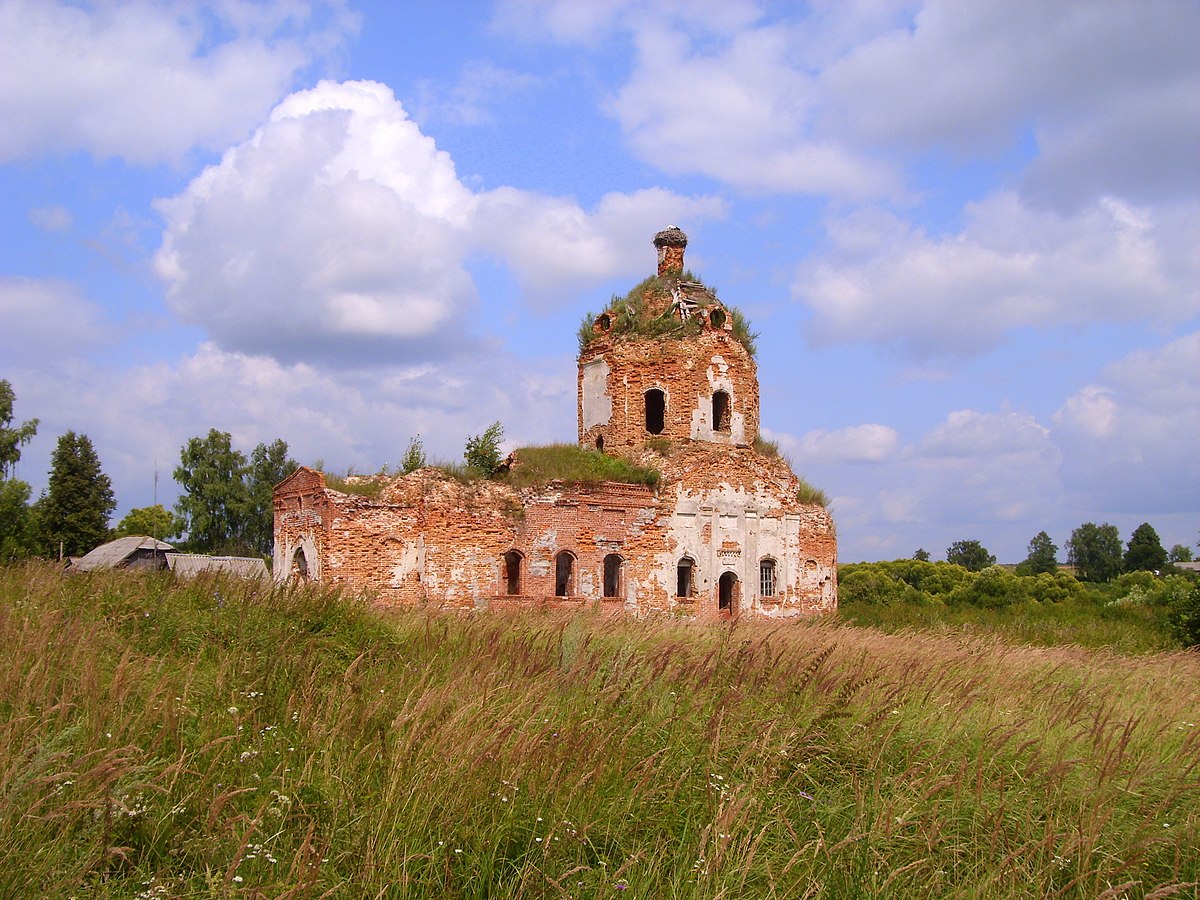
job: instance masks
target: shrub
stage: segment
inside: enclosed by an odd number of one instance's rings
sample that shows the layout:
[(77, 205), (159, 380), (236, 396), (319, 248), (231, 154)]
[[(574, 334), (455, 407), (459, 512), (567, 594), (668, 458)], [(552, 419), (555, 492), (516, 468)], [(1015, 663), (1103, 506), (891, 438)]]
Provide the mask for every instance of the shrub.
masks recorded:
[(464, 460), (469, 468), (477, 469), (485, 477), (491, 478), (499, 470), (502, 460), (500, 454), (499, 445), (503, 438), (503, 427), (498, 421), (493, 423), (480, 435), (469, 437), (466, 442), (464, 453)]
[(924, 604), (931, 601), (928, 596), (875, 565), (865, 564), (856, 565), (842, 566), (839, 572), (839, 603), (844, 604), (859, 604), (890, 606), (907, 603), (914, 604)]
[(1027, 596), (1022, 579), (1000, 566), (993, 565), (985, 568), (969, 581), (961, 584), (948, 595), (947, 602), (954, 604), (966, 604), (986, 608), (1001, 608), (1024, 600)]
[(1084, 590), (1081, 584), (1072, 576), (1066, 573), (1047, 573), (1043, 572), (1022, 581), (1027, 587), (1030, 598), (1042, 602), (1062, 602), (1082, 595)]
[(1168, 613), (1168, 620), (1174, 632), (1185, 647), (1200, 647), (1200, 582), (1192, 582), (1187, 590), (1172, 600)]

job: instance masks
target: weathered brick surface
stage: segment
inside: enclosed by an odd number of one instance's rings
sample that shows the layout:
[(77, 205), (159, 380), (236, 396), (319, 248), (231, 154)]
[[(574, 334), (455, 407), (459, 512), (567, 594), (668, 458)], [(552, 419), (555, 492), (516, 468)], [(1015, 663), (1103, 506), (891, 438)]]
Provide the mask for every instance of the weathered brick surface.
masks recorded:
[[(595, 338), (580, 355), (577, 400), (580, 444), (594, 448), (600, 438), (605, 451), (626, 452), (658, 437), (677, 443), (698, 440), (730, 445), (752, 444), (759, 434), (759, 394), (756, 364), (727, 327), (715, 328), (706, 325), (700, 335), (679, 339), (612, 337), (606, 335)], [(665, 402), (662, 431), (656, 435), (646, 428), (647, 391), (662, 391)], [(721, 390), (729, 397), (728, 420), (723, 429), (713, 421), (713, 394)]]
[[(328, 490), (322, 474), (303, 467), (275, 489), (276, 572), (278, 577), (310, 577), (368, 589), (385, 604), (430, 604), (447, 609), (512, 609), (597, 607), (608, 614), (790, 617), (832, 610), (837, 602), (835, 526), (826, 508), (798, 502), (799, 481), (783, 460), (754, 450), (760, 420), (756, 363), (731, 331), (732, 316), (708, 293), (699, 307), (680, 302), (690, 288), (677, 282), (687, 238), (673, 228), (656, 236), (664, 282), (644, 298), (644, 315), (693, 315), (688, 336), (665, 338), (610, 333), (602, 316), (579, 361), (578, 428), (580, 442), (658, 468), (664, 476), (657, 488), (613, 483), (590, 485), (556, 483), (521, 491), (490, 481), (464, 484), (433, 468), (392, 479), (375, 499)], [(660, 434), (647, 430), (646, 391), (661, 391), (665, 399)], [(556, 596), (556, 556), (565, 552), (574, 560), (567, 596)], [(621, 558), (616, 597), (604, 597), (605, 558), (614, 553)], [(505, 556), (520, 554), (519, 589), (510, 595)], [(680, 562), (692, 565), (691, 594), (678, 597)], [(765, 564), (774, 578), (762, 578)]]

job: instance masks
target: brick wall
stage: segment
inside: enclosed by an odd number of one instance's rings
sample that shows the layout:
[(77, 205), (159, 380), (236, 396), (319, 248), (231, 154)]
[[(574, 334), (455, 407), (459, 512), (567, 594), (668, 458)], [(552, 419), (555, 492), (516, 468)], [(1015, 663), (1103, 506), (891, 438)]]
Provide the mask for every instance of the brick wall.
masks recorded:
[[(303, 470), (276, 490), (276, 573), (286, 578), (297, 550), (317, 556), (309, 564), (313, 578), (367, 589), (384, 604), (430, 604), (447, 609), (568, 607), (587, 604), (638, 615), (681, 612), (701, 617), (720, 617), (718, 584), (722, 573), (733, 573), (739, 586), (735, 614), (779, 616), (807, 614), (832, 608), (836, 601), (836, 538), (827, 511), (795, 502), (795, 478), (785, 464), (749, 450), (696, 443), (659, 462), (667, 476), (660, 488), (610, 483), (591, 486), (559, 483), (520, 492), (496, 482), (461, 483), (431, 468), (396, 479), (375, 499), (327, 490), (319, 473)], [(684, 555), (695, 562), (695, 596), (677, 598), (676, 566)], [(767, 556), (777, 565), (778, 589), (772, 598), (759, 597), (759, 565)], [(572, 556), (572, 577), (567, 597), (556, 596), (556, 556), (564, 551)], [(613, 553), (621, 558), (617, 597), (604, 598), (605, 557)], [(520, 553), (519, 593), (509, 595), (504, 554)]]
[[(593, 448), (601, 438), (605, 450), (624, 452), (644, 445), (647, 440), (657, 437), (676, 442), (699, 440), (731, 445), (750, 444), (757, 438), (759, 425), (759, 397), (756, 365), (746, 350), (727, 328), (707, 328), (698, 335), (679, 339), (601, 337), (592, 341), (580, 356), (577, 401), (579, 442)], [(646, 429), (646, 392), (652, 390), (662, 391), (665, 402), (662, 431), (656, 436)], [(721, 390), (729, 397), (729, 414), (722, 431), (713, 420), (713, 395)]]

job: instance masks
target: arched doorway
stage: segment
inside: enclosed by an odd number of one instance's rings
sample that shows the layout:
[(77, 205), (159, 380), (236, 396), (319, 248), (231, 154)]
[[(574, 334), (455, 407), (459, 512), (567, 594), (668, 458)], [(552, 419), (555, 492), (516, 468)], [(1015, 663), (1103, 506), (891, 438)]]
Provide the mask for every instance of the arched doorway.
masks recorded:
[(603, 574), (603, 598), (616, 598), (621, 596), (621, 587), (623, 560), (620, 555), (613, 553), (605, 556)]
[(718, 584), (718, 606), (720, 615), (726, 619), (737, 615), (739, 606), (738, 597), (738, 579), (735, 573), (728, 571), (721, 575)]
[(519, 595), (521, 591), (521, 570), (522, 554), (515, 550), (509, 550), (504, 556), (505, 589), (506, 595)]
[(555, 557), (555, 595), (559, 597), (570, 597), (574, 590), (574, 557), (569, 551), (562, 551)]
[(307, 558), (303, 546), (296, 548), (292, 556), (291, 575), (295, 580), (303, 582), (308, 580), (309, 576), (309, 567)]

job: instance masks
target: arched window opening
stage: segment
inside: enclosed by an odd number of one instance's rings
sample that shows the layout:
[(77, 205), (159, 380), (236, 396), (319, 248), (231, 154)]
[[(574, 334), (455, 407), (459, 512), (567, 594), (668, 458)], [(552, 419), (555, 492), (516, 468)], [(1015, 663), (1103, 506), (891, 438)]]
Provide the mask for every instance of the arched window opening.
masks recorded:
[(604, 440), (602, 435), (596, 437), (596, 448), (598, 452), (603, 453), (604, 451)]
[(623, 558), (616, 553), (607, 555), (604, 559), (603, 588), (603, 596), (607, 598), (614, 598), (621, 596), (621, 585), (623, 565)]
[(650, 389), (645, 394), (645, 428), (651, 434), (661, 434), (665, 426), (665, 393), (659, 389)]
[(567, 597), (572, 595), (574, 591), (574, 557), (569, 551), (562, 551), (555, 557), (555, 595), (561, 597)]
[(307, 581), (309, 576), (309, 568), (307, 558), (305, 553), (303, 547), (298, 547), (293, 554), (292, 560), (291, 573), (294, 578), (301, 581)]
[(730, 397), (727, 392), (719, 390), (713, 393), (712, 402), (712, 426), (714, 431), (721, 432), (730, 432)]
[(736, 614), (738, 608), (737, 595), (737, 586), (738, 580), (735, 573), (727, 571), (720, 576), (718, 587), (719, 611), (730, 616)]
[(514, 549), (504, 554), (505, 588), (507, 595), (519, 595), (521, 591), (521, 572), (522, 554)]
[(725, 313), (720, 309), (714, 309), (710, 314), (710, 322), (712, 326), (717, 329), (723, 329), (726, 319)]
[(760, 596), (765, 597), (774, 597), (776, 593), (776, 564), (773, 559), (765, 558), (760, 563)]
[(677, 597), (686, 598), (693, 596), (694, 590), (694, 570), (695, 566), (694, 561), (686, 557), (678, 561), (677, 570)]
[(608, 314), (601, 314), (596, 321), (601, 331), (606, 332), (610, 330), (611, 326), (611, 320)]

